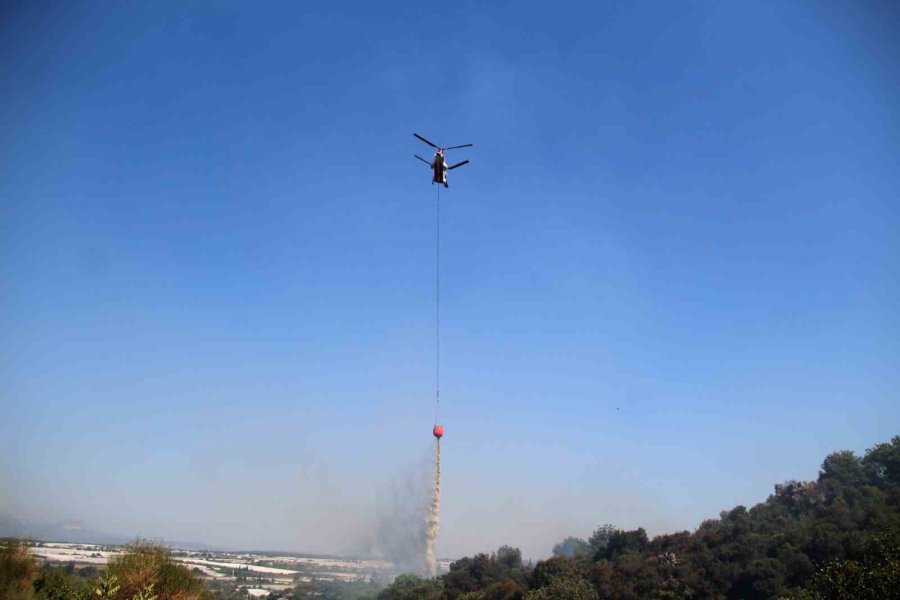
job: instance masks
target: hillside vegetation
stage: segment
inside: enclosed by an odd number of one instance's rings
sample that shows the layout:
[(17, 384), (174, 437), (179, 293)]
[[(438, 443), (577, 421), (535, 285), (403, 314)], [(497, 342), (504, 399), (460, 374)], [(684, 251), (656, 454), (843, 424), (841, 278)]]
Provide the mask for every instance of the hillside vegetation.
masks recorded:
[(523, 565), (518, 550), (504, 546), (492, 554), (481, 554), (453, 562), (449, 573), (430, 581), (404, 575), (379, 594), (379, 600), (403, 600), (416, 598), (456, 600), (540, 600), (737, 599), (750, 600), (779, 598), (812, 599), (859, 599), (886, 600), (900, 598), (900, 436), (868, 450), (861, 459), (848, 450), (828, 455), (815, 482), (792, 481), (776, 486), (772, 496), (749, 509), (741, 505), (720, 513), (719, 518), (703, 522), (693, 533), (687, 531), (649, 538), (644, 529), (624, 531), (609, 525), (599, 527), (588, 539), (567, 538), (554, 547), (554, 557), (531, 566)]

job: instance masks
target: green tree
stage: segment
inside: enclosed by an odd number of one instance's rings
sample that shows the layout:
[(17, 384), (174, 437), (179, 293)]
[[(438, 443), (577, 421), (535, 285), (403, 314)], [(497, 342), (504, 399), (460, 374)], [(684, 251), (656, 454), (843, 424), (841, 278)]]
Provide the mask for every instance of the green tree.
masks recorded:
[(503, 545), (498, 548), (496, 555), (496, 559), (500, 566), (501, 566), (508, 570), (521, 569), (522, 565), (522, 555), (521, 550), (507, 545)]
[(593, 533), (588, 540), (588, 543), (592, 550), (595, 556), (602, 556), (602, 554), (605, 550), (609, 540), (613, 533), (617, 531), (616, 527), (610, 524), (605, 524), (598, 527)]
[(482, 593), (483, 600), (522, 600), (526, 594), (527, 590), (525, 586), (511, 580), (504, 580), (495, 582), (487, 586)]
[(531, 589), (539, 589), (548, 586), (557, 578), (571, 578), (577, 575), (576, 563), (571, 559), (567, 557), (554, 557), (540, 561), (536, 564), (532, 574), (531, 583)]
[(645, 530), (642, 527), (636, 530), (628, 531), (616, 530), (610, 534), (605, 548), (600, 552), (600, 556), (606, 558), (615, 558), (620, 555), (627, 553), (642, 553), (647, 551), (649, 547), (649, 540)]
[(838, 451), (827, 456), (822, 465), (819, 477), (821, 479), (833, 479), (845, 486), (860, 486), (865, 485), (870, 481), (860, 461), (852, 451)]
[(873, 539), (865, 556), (861, 560), (845, 559), (834, 559), (825, 564), (815, 575), (811, 587), (813, 597), (822, 600), (900, 600), (900, 534), (896, 531), (879, 535)]
[(866, 451), (866, 455), (861, 459), (861, 465), (872, 483), (885, 490), (895, 487), (900, 487), (900, 436), (894, 436), (889, 443), (879, 444)]
[(597, 592), (588, 582), (579, 577), (556, 577), (550, 584), (539, 589), (528, 592), (525, 596), (525, 600), (600, 600)]
[(765, 600), (781, 595), (784, 591), (784, 568), (781, 562), (776, 559), (766, 558), (753, 561), (745, 570), (736, 577), (729, 593), (729, 597), (747, 600)]
[(441, 597), (441, 590), (434, 580), (427, 580), (411, 574), (402, 574), (395, 579), (391, 586), (380, 592), (378, 596), (378, 600), (436, 600)]

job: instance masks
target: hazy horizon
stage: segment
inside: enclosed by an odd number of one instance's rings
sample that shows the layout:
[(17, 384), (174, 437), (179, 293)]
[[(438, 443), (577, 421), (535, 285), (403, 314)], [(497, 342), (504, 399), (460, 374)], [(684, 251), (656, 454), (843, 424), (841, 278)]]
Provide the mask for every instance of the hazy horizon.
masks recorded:
[(510, 5), (455, 4), (442, 13), (425, 6), (385, 11), (381, 5), (213, 4), (10, 3), (1, 8), (0, 69), (6, 76), (0, 111), (0, 376), (0, 511), (38, 524), (75, 519), (96, 530), (223, 546), (339, 554), (371, 549), (380, 524), (402, 512), (428, 473), (434, 405), (435, 200), (438, 190), (414, 154), (430, 156), (413, 131), (443, 144), (476, 144), (453, 155), (472, 162), (454, 172), (441, 196), (443, 493), (438, 556), (459, 557), (509, 544), (538, 559), (569, 534), (584, 537), (603, 522), (655, 533), (692, 528), (726, 508), (763, 501), (779, 481), (812, 478), (832, 450), (864, 450), (897, 434), (900, 410), (900, 121), (897, 107), (900, 10), (892, 3), (803, 2)]
[[(138, 539), (154, 539), (170, 544), (225, 551), (281, 551), (313, 555), (368, 556), (384, 555), (370, 543), (375, 540), (379, 518), (377, 509), (366, 515), (348, 514), (348, 524), (363, 523), (362, 528), (351, 531), (349, 525), (339, 529), (349, 533), (339, 541), (351, 544), (331, 546), (331, 550), (301, 546), (255, 545), (229, 535), (210, 536), (211, 539), (184, 537), (175, 529), (163, 527), (158, 528), (108, 531), (96, 527), (97, 523), (85, 520), (76, 515), (61, 514), (56, 520), (26, 523), (40, 527), (69, 525), (114, 539), (109, 543), (126, 544)], [(739, 504), (749, 507), (764, 500), (774, 489), (775, 484), (793, 479), (800, 480), (815, 480), (821, 460), (805, 474), (796, 473), (772, 483), (768, 491), (758, 498), (736, 499), (733, 505), (722, 506), (692, 523), (671, 521), (670, 525), (660, 518), (649, 518), (642, 522), (637, 518), (628, 516), (630, 506), (619, 504), (613, 505), (607, 514), (620, 518), (607, 521), (600, 521), (581, 530), (571, 530), (571, 521), (561, 517), (557, 518), (558, 531), (544, 517), (540, 522), (541, 526), (537, 532), (515, 531), (513, 525), (508, 540), (497, 538), (493, 546), (475, 547), (457, 554), (439, 554), (441, 559), (454, 559), (480, 552), (491, 552), (504, 544), (522, 548), (525, 558), (534, 560), (551, 556), (552, 546), (569, 536), (587, 539), (596, 527), (608, 522), (623, 528), (645, 528), (650, 536), (685, 530), (694, 531), (704, 519), (718, 518), (720, 510), (727, 510)], [(5, 516), (27, 520), (23, 515), (6, 512), (0, 505), (0, 524)], [(80, 533), (78, 538), (82, 543), (102, 541)], [(496, 512), (484, 521), (483, 526), (495, 525)], [(635, 496), (639, 508), (653, 510), (644, 498), (645, 505), (640, 504), (641, 498)], [(842, 448), (851, 450), (861, 457), (866, 448)], [(406, 482), (396, 488), (408, 488), (409, 478), (399, 477)], [(462, 549), (466, 547), (465, 541), (456, 540)], [(383, 503), (391, 494), (386, 493), (380, 498)], [(870, 447), (887, 440), (880, 440), (866, 446)], [(47, 541), (70, 541), (61, 538)], [(0, 536), (8, 533), (0, 529)], [(420, 492), (425, 492), (423, 483)], [(339, 523), (339, 518), (330, 524)], [(516, 540), (527, 540), (526, 544)]]

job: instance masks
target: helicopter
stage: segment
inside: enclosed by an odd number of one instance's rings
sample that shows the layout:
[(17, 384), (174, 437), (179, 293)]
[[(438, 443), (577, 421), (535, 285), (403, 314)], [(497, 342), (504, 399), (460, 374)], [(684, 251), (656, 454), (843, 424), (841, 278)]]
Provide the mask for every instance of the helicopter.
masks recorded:
[(469, 159), (448, 167), (445, 161), (444, 152), (449, 150), (468, 147), (472, 147), (473, 143), (445, 148), (440, 147), (421, 136), (413, 132), (415, 137), (437, 150), (432, 161), (429, 161), (415, 154), (414, 157), (429, 165), (433, 172), (432, 184), (435, 183), (443, 184), (445, 187), (449, 187), (447, 181), (447, 172), (454, 169), (469, 163)]

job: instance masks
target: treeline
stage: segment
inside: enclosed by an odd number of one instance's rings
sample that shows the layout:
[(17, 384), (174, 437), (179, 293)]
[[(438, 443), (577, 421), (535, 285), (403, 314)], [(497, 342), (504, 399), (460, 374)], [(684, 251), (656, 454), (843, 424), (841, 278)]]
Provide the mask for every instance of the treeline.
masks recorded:
[(624, 600), (775, 599), (814, 600), (837, 599), (883, 600), (900, 599), (900, 435), (870, 449), (861, 458), (848, 451), (832, 453), (824, 460), (817, 481), (781, 483), (767, 500), (749, 509), (739, 506), (701, 524), (696, 531), (662, 535), (650, 539), (643, 529), (624, 531), (608, 525), (601, 526), (587, 539), (567, 538), (554, 547), (554, 557), (525, 566), (517, 549), (502, 546), (496, 553), (476, 555), (453, 562), (448, 573), (430, 580), (404, 574), (376, 596), (380, 600)]

